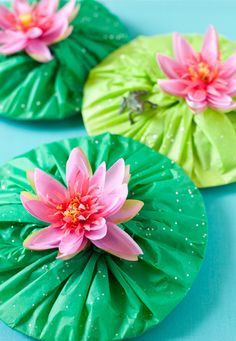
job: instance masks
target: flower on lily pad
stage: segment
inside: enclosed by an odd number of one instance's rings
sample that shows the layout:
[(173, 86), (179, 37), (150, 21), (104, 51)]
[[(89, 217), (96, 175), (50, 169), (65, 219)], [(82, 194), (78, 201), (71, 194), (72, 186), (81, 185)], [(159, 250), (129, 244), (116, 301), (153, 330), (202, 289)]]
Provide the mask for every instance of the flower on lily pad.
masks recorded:
[(190, 44), (177, 33), (173, 34), (173, 45), (176, 59), (172, 59), (164, 55), (158, 54), (156, 59), (162, 70), (169, 80), (159, 80), (158, 82), (162, 90), (170, 94), (184, 98), (191, 109), (195, 112), (203, 112), (207, 107), (220, 110), (226, 111), (234, 109), (236, 105), (232, 97), (236, 95), (236, 54), (231, 55), (228, 60), (222, 62), (219, 47), (219, 41), (217, 33), (214, 27), (210, 26), (204, 40), (202, 48), (200, 53), (194, 51)]
[(40, 62), (48, 62), (53, 59), (53, 57), (48, 46), (49, 46), (67, 38), (72, 32), (73, 28), (70, 24), (77, 14), (79, 9), (76, 5), (76, 0), (69, 0), (67, 4), (62, 8), (58, 10), (59, 0), (42, 0), (37, 3), (31, 4), (26, 0), (14, 0), (12, 11), (8, 10), (5, 6), (0, 5), (0, 54), (9, 55), (22, 51), (24, 51), (34, 59)]
[(142, 250), (134, 240), (124, 231), (117, 225), (130, 220), (140, 211), (143, 206), (143, 202), (138, 200), (131, 200), (127, 199), (128, 193), (128, 184), (130, 176), (129, 170), (129, 166), (125, 166), (124, 160), (120, 159), (107, 170), (105, 162), (102, 163), (93, 174), (88, 159), (79, 147), (72, 150), (66, 165), (66, 179), (68, 188), (46, 173), (39, 169), (28, 172), (28, 179), (37, 194), (22, 191), (21, 198), (22, 202), (26, 210), (32, 215), (50, 225), (34, 233), (27, 238), (24, 243), (25, 248), (33, 250), (44, 250), (58, 248), (59, 252), (57, 258), (63, 260), (70, 259), (83, 250), (90, 243), (94, 244), (96, 247), (121, 258), (132, 261), (138, 260), (138, 255), (142, 254)]

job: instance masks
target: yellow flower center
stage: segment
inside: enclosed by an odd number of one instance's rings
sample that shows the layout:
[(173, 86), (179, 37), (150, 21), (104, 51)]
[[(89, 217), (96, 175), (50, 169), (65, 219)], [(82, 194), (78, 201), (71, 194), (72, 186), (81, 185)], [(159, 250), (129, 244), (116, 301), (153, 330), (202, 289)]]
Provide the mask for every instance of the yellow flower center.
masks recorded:
[(209, 65), (203, 62), (201, 62), (196, 66), (198, 67), (192, 66), (190, 66), (188, 70), (190, 75), (191, 80), (196, 81), (194, 80), (199, 80), (199, 79), (205, 82), (207, 82), (210, 80), (211, 76), (211, 71)]
[(80, 201), (79, 197), (74, 197), (76, 198), (72, 199), (66, 210), (63, 212), (63, 216), (67, 218), (69, 218), (71, 223), (77, 223), (79, 219), (80, 213)]
[(26, 27), (26, 28), (31, 26), (33, 22), (33, 17), (32, 13), (23, 13), (25, 14), (21, 14), (19, 17), (19, 20), (22, 26)]

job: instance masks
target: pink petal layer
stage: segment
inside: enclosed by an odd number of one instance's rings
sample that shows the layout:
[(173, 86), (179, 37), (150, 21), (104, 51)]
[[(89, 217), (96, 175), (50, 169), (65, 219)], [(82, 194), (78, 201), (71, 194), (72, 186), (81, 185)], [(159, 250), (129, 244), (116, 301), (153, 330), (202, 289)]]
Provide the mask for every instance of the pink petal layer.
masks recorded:
[(184, 97), (185, 97), (188, 91), (188, 83), (185, 81), (180, 79), (176, 80), (174, 79), (170, 79), (172, 80), (159, 80), (159, 82), (158, 82), (162, 90), (175, 96)]
[(38, 4), (37, 8), (37, 12), (44, 16), (46, 15), (48, 16), (52, 16), (56, 11), (59, 5), (59, 0), (41, 0)]
[(0, 5), (0, 28), (5, 29), (10, 29), (14, 23), (15, 21), (15, 16), (4, 6)]
[(29, 213), (38, 219), (48, 223), (53, 223), (58, 222), (58, 217), (55, 215), (56, 213), (55, 209), (52, 209), (42, 202), (38, 200), (34, 200), (29, 197), (25, 192), (22, 192), (21, 197), (22, 204)]
[(101, 199), (101, 205), (104, 206), (103, 212), (103, 216), (106, 217), (113, 215), (119, 211), (124, 204), (128, 194), (128, 189), (127, 184), (123, 184), (112, 192), (108, 194), (104, 193), (104, 195)]
[(31, 7), (28, 2), (27, 0), (13, 0), (13, 9), (15, 13), (15, 14), (19, 15), (31, 12)]
[(124, 182), (125, 174), (125, 163), (123, 159), (119, 159), (113, 166), (108, 169), (106, 176), (105, 187), (104, 191), (107, 193), (111, 192), (112, 191), (119, 186)]
[(160, 67), (164, 74), (168, 75), (166, 76), (172, 79), (176, 79), (179, 78), (184, 71), (183, 66), (178, 62), (166, 56), (159, 54), (157, 56), (157, 62), (159, 63)]
[(57, 248), (59, 246), (63, 233), (61, 229), (56, 227), (56, 228), (52, 225), (50, 226), (42, 229), (34, 233), (27, 238), (24, 242), (24, 247), (28, 249), (35, 250), (44, 250)]
[(201, 53), (202, 58), (208, 63), (214, 67), (216, 64), (219, 58), (219, 49), (218, 36), (216, 31), (214, 27), (212, 26), (210, 26), (205, 36)]
[(125, 203), (119, 211), (115, 214), (109, 217), (108, 219), (115, 224), (120, 224), (120, 223), (128, 221), (135, 217), (142, 208), (144, 204), (142, 201), (136, 200), (126, 200)]
[(86, 246), (88, 244), (88, 240), (82, 235), (78, 236), (76, 233), (72, 232), (71, 233), (64, 237), (63, 238), (60, 245), (59, 246), (59, 252), (57, 258), (57, 259), (66, 260), (70, 259), (83, 250)]
[(93, 223), (89, 231), (85, 231), (85, 236), (92, 241), (101, 239), (105, 237), (107, 233), (107, 227), (106, 220), (102, 218), (99, 218), (97, 222)]
[(189, 43), (177, 33), (174, 33), (173, 38), (173, 44), (174, 50), (176, 57), (177, 61), (181, 64), (186, 66), (187, 64), (188, 66), (189, 62), (196, 60), (196, 54)]
[(127, 233), (117, 226), (115, 224), (109, 223), (108, 225), (108, 229), (107, 234), (104, 238), (99, 240), (93, 241), (93, 244), (102, 249), (121, 258), (131, 260), (137, 260), (138, 258), (137, 256), (143, 253), (141, 249), (138, 245)]
[(44, 63), (51, 61), (53, 58), (53, 57), (49, 49), (45, 43), (38, 39), (34, 39), (29, 42), (25, 49), (27, 53), (28, 54), (34, 59), (39, 62)]
[(41, 199), (43, 202), (49, 205), (52, 205), (53, 207), (66, 201), (68, 197), (66, 188), (58, 181), (46, 173), (40, 170), (41, 169), (36, 169), (34, 173), (34, 180), (37, 194)]

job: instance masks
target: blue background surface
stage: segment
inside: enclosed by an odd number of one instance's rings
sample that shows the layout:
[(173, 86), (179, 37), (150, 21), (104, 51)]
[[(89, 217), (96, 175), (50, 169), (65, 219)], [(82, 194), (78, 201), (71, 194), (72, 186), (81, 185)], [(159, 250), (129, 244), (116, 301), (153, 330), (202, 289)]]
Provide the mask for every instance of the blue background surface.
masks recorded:
[[(180, 305), (158, 326), (141, 337), (137, 338), (136, 341), (167, 341), (171, 340), (186, 341), (231, 341), (236, 340), (236, 301), (235, 297), (236, 275), (236, 183), (224, 187), (202, 190), (207, 209), (209, 222), (209, 239), (206, 257), (201, 271), (190, 292)], [(213, 0), (197, 1), (181, 0), (102, 0), (110, 9), (123, 19), (134, 37), (140, 34), (149, 35), (177, 31), (185, 33), (190, 32), (204, 32), (209, 24), (214, 24), (220, 33), (236, 41), (236, 0), (221, 1)], [(85, 133), (83, 128), (81, 119), (76, 118), (69, 121), (47, 123), (43, 122), (27, 123), (8, 121), (0, 118), (0, 164), (19, 154), (35, 147), (39, 144), (69, 137), (74, 137)], [(0, 341), (22, 341), (30, 339), (8, 328), (0, 322)], [(93, 341), (97, 341), (95, 335)]]

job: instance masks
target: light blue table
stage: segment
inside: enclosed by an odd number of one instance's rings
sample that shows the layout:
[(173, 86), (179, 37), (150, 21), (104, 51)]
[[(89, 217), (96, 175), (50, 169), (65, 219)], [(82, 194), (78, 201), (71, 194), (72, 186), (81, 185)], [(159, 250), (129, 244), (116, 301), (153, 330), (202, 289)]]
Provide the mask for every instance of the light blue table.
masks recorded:
[[(236, 340), (236, 301), (235, 297), (236, 283), (236, 183), (225, 187), (203, 190), (202, 192), (206, 204), (209, 220), (209, 243), (205, 261), (201, 271), (189, 294), (177, 308), (158, 326), (143, 336), (136, 339), (136, 341), (167, 341), (171, 340), (186, 341), (231, 341)], [(197, 1), (183, 0), (102, 0), (106, 5), (124, 20), (133, 35), (144, 34), (148, 35), (176, 31), (183, 32), (204, 32), (210, 23), (214, 24), (221, 33), (236, 40), (236, 0), (201, 0)], [(9, 159), (34, 147), (41, 143), (49, 142), (55, 140), (85, 134), (81, 119), (77, 119), (56, 123), (23, 123), (0, 120), (0, 160), (1, 164)], [(0, 341), (23, 341), (29, 339), (19, 334), (0, 323)]]

